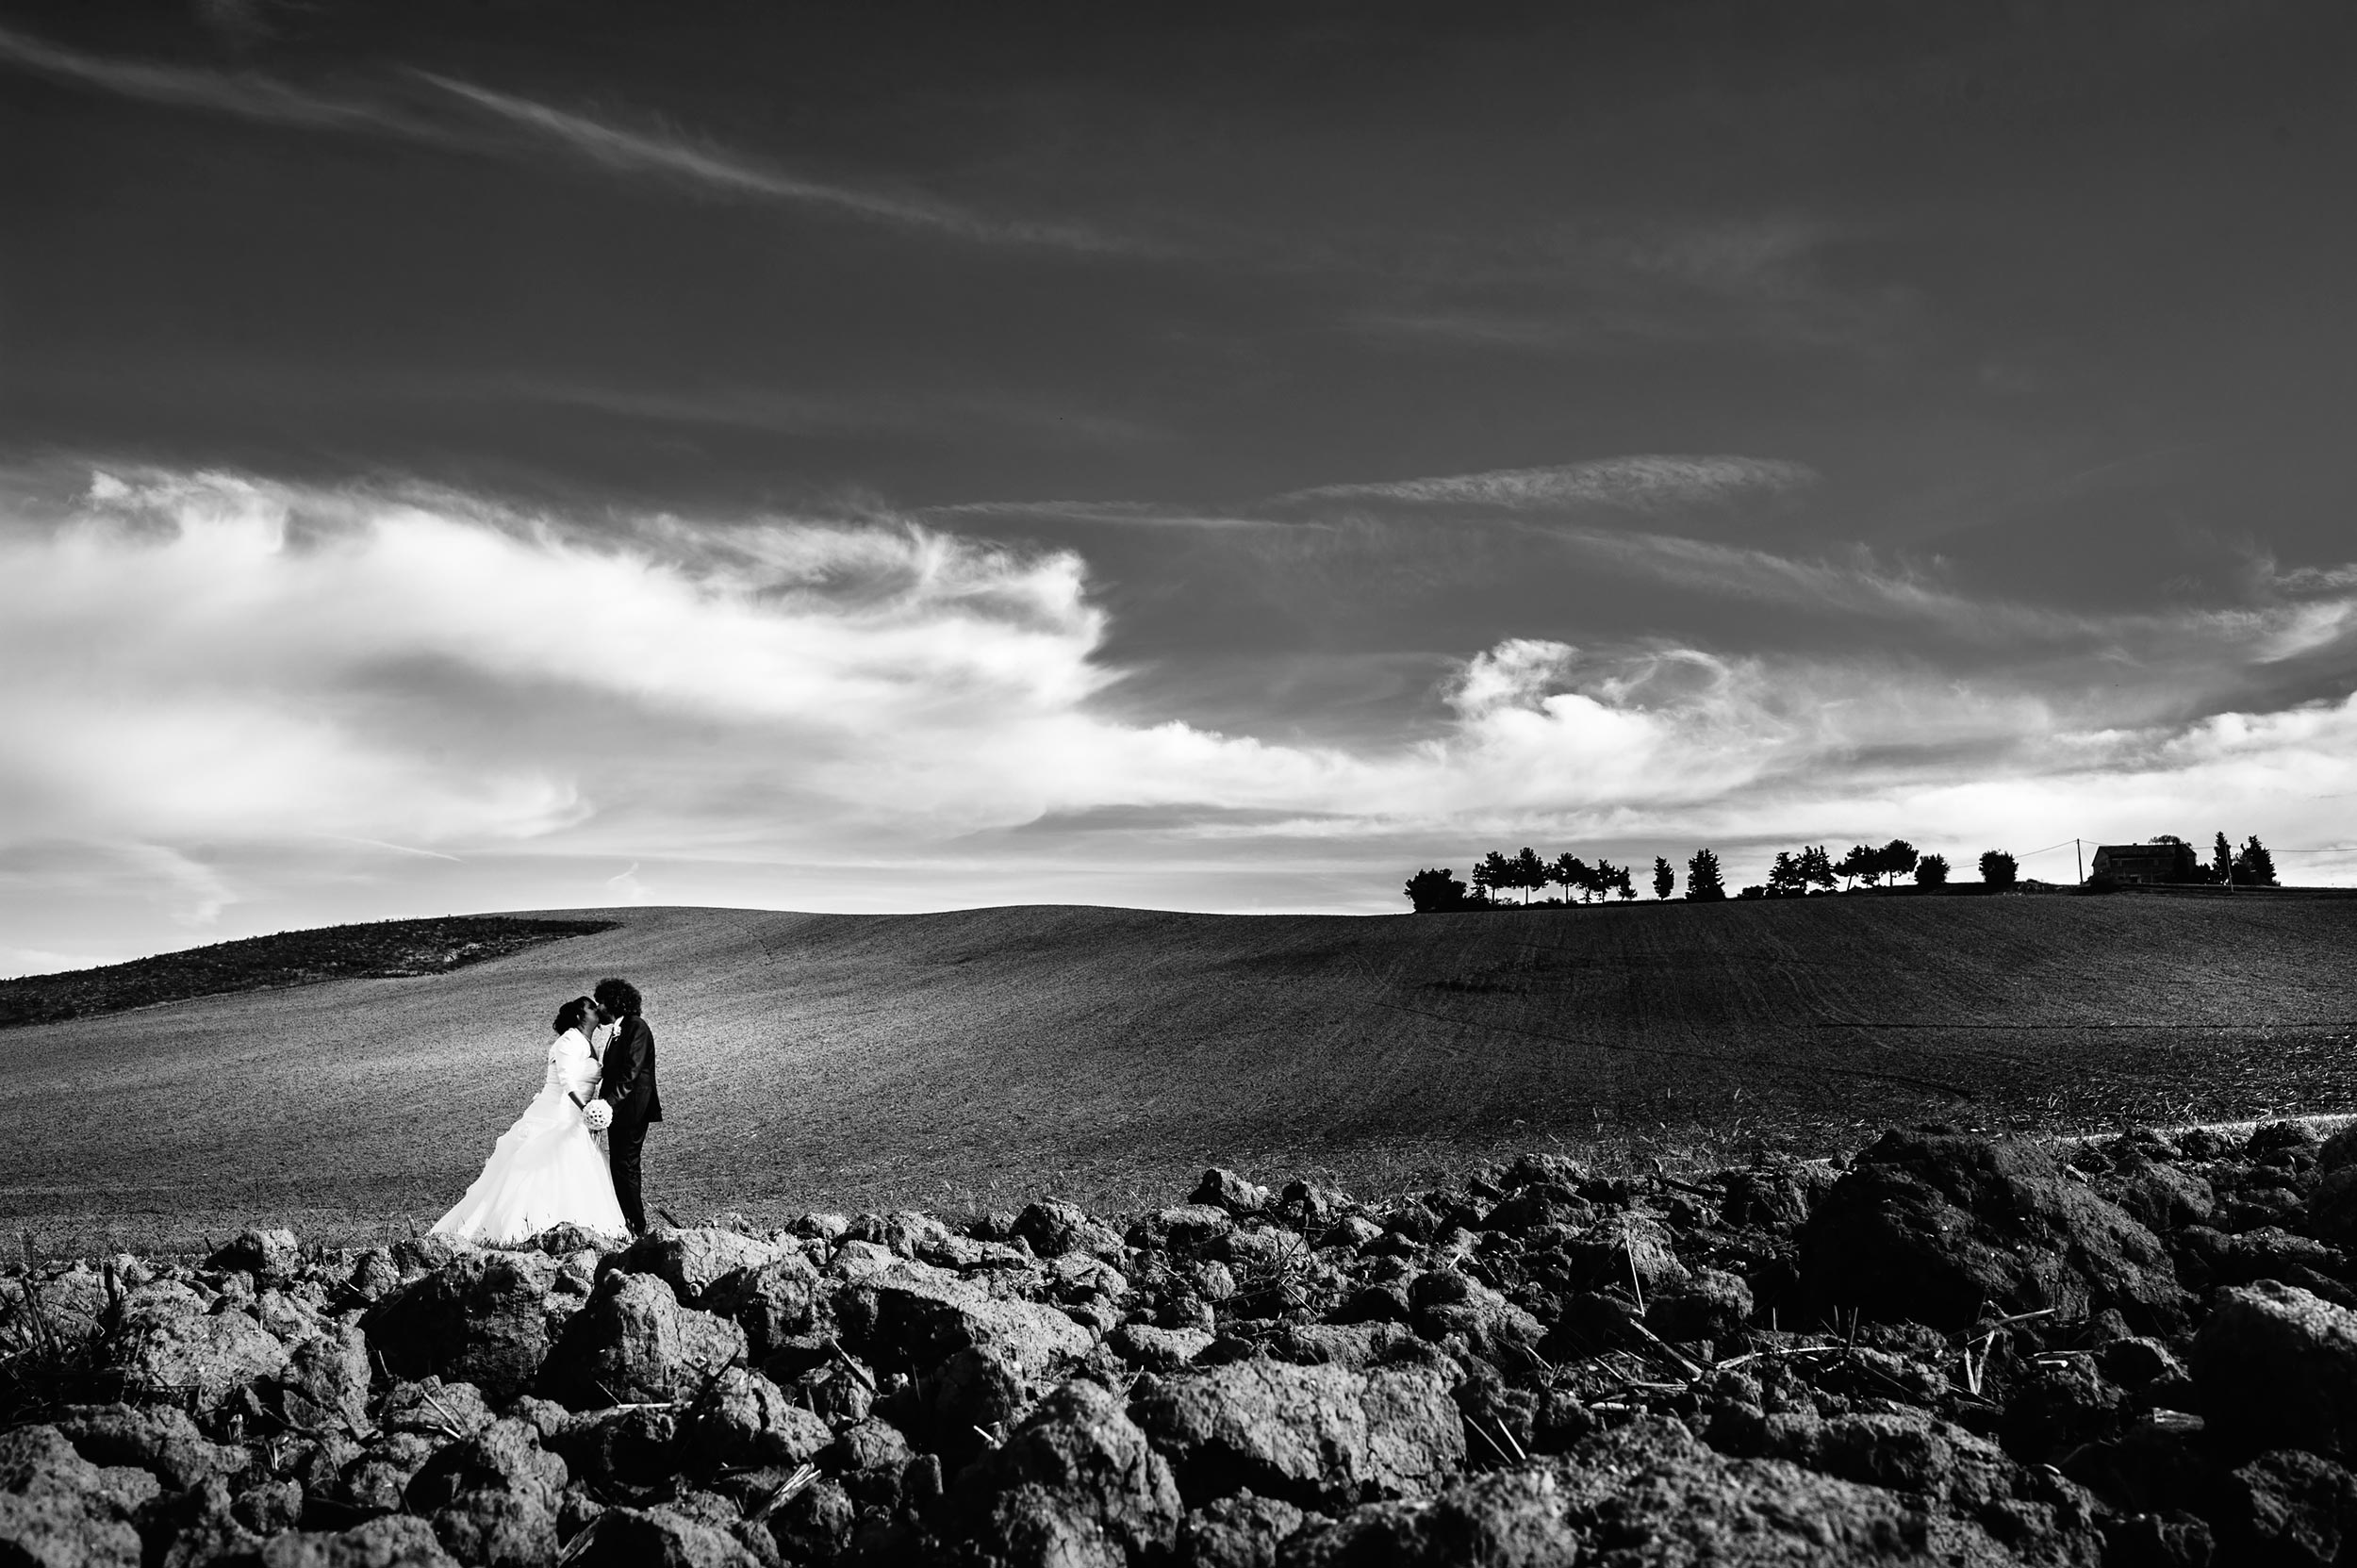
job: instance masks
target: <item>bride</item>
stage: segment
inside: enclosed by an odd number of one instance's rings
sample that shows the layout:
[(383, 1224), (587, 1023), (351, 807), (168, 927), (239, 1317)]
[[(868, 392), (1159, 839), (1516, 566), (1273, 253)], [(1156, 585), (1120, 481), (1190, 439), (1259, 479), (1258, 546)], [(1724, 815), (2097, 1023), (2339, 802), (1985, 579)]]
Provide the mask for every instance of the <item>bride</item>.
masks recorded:
[(600, 1059), (590, 1037), (602, 1016), (593, 999), (581, 997), (563, 1005), (555, 1015), (543, 1088), (519, 1117), (498, 1140), (479, 1177), (453, 1209), (433, 1226), (433, 1233), (479, 1245), (512, 1245), (556, 1225), (569, 1223), (599, 1233), (627, 1234), (627, 1225), (616, 1196), (606, 1154), (594, 1138), (584, 1114), (600, 1080)]

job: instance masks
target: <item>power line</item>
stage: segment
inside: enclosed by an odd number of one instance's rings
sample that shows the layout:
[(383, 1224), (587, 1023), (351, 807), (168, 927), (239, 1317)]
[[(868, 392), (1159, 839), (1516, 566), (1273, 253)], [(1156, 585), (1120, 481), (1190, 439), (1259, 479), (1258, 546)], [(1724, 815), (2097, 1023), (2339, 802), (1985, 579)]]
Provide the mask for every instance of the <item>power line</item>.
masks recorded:
[[(2277, 855), (2291, 854), (2315, 854), (2357, 853), (2357, 844), (2314, 848), (2286, 848), (2267, 847), (2269, 853)], [(2073, 839), (2024, 853), (2017, 858), (2024, 859), (2071, 847), (2078, 843), (2095, 843), (2095, 840)]]
[[(2275, 855), (2322, 855), (2357, 853), (2357, 845), (2345, 845), (2316, 848), (2270, 848), (2269, 853)], [(2089, 840), (2075, 838), (2023, 853), (2016, 859), (2022, 860), (2058, 851), (2064, 849), (2074, 849)]]

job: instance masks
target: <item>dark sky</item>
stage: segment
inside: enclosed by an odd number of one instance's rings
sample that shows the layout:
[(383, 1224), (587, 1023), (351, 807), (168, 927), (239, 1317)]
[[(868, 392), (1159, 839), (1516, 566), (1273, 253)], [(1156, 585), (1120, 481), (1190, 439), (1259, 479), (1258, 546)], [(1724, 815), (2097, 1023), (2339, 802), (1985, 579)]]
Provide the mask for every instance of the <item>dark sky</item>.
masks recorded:
[(313, 3), (8, 7), (0, 25), (0, 548), (22, 606), (6, 641), (8, 719), (41, 740), (0, 767), (0, 968), (25, 968), (332, 917), (621, 898), (882, 909), (1053, 899), (1220, 908), (1390, 908), (1406, 870), (1528, 841), (1648, 861), (1713, 842), (1741, 879), (1779, 845), (1905, 835), (1963, 864), (1990, 845), (2262, 832), (2301, 881), (2357, 880), (2347, 805), (2356, 769), (2357, 13), (2343, 4), (1050, 8)]

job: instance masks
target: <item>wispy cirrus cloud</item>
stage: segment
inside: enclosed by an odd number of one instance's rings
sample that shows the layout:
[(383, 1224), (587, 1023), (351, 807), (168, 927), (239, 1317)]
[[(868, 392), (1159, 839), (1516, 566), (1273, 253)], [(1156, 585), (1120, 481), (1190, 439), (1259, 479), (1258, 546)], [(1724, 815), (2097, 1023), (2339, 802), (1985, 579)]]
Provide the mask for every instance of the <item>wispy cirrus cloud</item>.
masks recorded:
[(670, 134), (619, 125), (435, 73), (420, 71), (414, 74), (445, 92), (587, 162), (625, 172), (649, 174), (696, 189), (826, 207), (897, 225), (950, 234), (971, 240), (1089, 252), (1131, 251), (1144, 247), (1080, 223), (1007, 220), (921, 195), (887, 192), (809, 179), (758, 157)]
[(2220, 605), (2176, 605), (2127, 611), (2074, 608), (1970, 593), (1956, 585), (1941, 562), (1886, 561), (1860, 545), (1832, 558), (1812, 558), (1667, 534), (1578, 527), (1550, 531), (1568, 549), (1667, 585), (1701, 593), (1920, 625), (1970, 640), (2006, 646), (2075, 644), (2109, 656), (2206, 666), (2221, 674), (2292, 660), (2357, 637), (2357, 571), (2347, 568), (2278, 571), (2265, 558), (2251, 561), (2245, 602)]
[(1633, 213), (1495, 237), (1452, 235), (1369, 248), (1394, 287), (1389, 299), (1367, 303), (1345, 319), (1350, 329), (1379, 339), (1541, 352), (1596, 352), (1653, 345), (1740, 342), (1772, 349), (1834, 351), (1880, 355), (1905, 341), (1920, 324), (1920, 301), (1903, 287), (1838, 281), (1825, 260), (1836, 248), (1875, 237), (1875, 225), (1793, 213), (1664, 215)]
[(1013, 432), (1038, 445), (1056, 447), (1126, 447), (1166, 440), (1168, 431), (1104, 410), (1048, 404), (1021, 395), (945, 390), (889, 394), (862, 389), (799, 391), (747, 385), (658, 386), (631, 387), (543, 377), (500, 377), (470, 382), (424, 382), (421, 388), (438, 395), (462, 395), (577, 408), (630, 419), (727, 429), (801, 434), (856, 434), (882, 430), (943, 438), (1002, 439)]
[(414, 99), (346, 83), (329, 91), (296, 85), (264, 74), (112, 58), (57, 44), (15, 29), (0, 27), (0, 62), (73, 84), (157, 105), (301, 128), (371, 135), (486, 155), (518, 157), (527, 145), (553, 149), (572, 159), (620, 173), (653, 178), (676, 188), (829, 210), (866, 221), (986, 244), (1024, 246), (1085, 254), (1110, 254), (1157, 249), (1079, 223), (1007, 219), (919, 193), (876, 190), (803, 176), (764, 157), (679, 134), (618, 124), (434, 72), (412, 70), (405, 74), (448, 102), (475, 111), (471, 121), (454, 120)]
[(1784, 497), (1814, 486), (1818, 476), (1807, 465), (1791, 461), (1721, 454), (1634, 454), (1553, 466), (1502, 470), (1433, 477), (1328, 485), (1289, 493), (1283, 501), (1367, 501), (1436, 505), (1469, 505), (1523, 511), (1598, 504), (1640, 512)]
[(0, 62), (58, 80), (149, 103), (289, 126), (384, 135), (445, 146), (466, 145), (465, 137), (397, 104), (347, 91), (328, 92), (299, 87), (258, 73), (233, 72), (100, 56), (46, 41), (16, 29), (0, 26)]
[(1261, 531), (1323, 525), (1299, 523), (1235, 511), (1178, 507), (1137, 502), (1048, 500), (1035, 501), (960, 503), (926, 507), (922, 516), (949, 520), (1040, 520), (1150, 530)]
[[(2104, 605), (1994, 590), (1947, 557), (1854, 545), (1797, 552), (1690, 536), (1659, 524), (1679, 515), (1669, 499), (1713, 496), (1706, 460), (1612, 476), (1645, 500), (1640, 522), (1606, 527), (1576, 503), (1533, 499), (1615, 493), (1612, 487), (1549, 469), (1314, 488), (1255, 506), (1215, 509), (1097, 502), (1000, 503), (935, 508), (925, 515), (953, 525), (1082, 523), (1141, 538), (1159, 531), (1193, 534), (1187, 570), (1230, 586), (1233, 592), (1365, 642), (1484, 584), (1499, 627), (1613, 626), (1616, 642), (1641, 627), (1646, 638), (1870, 667), (1909, 666), (1927, 702), (1943, 680), (1957, 694), (2003, 688), (2050, 694), (2059, 713), (2120, 727), (2164, 724), (2245, 704), (2263, 712), (2335, 689), (2335, 671), (2357, 667), (2357, 580), (2345, 567), (2282, 569), (2261, 555), (2208, 597)], [(1458, 630), (1479, 636), (1480, 617), (1468, 616)], [(1054, 535), (1085, 545), (1086, 532)]]

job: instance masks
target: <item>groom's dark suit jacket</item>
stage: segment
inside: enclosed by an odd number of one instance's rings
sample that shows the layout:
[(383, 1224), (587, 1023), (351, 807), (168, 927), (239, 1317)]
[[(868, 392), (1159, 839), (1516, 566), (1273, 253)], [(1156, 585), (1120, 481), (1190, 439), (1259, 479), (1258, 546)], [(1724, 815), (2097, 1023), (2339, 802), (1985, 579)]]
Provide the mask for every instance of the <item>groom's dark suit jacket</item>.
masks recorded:
[(641, 1016), (622, 1019), (605, 1052), (598, 1097), (612, 1104), (615, 1127), (625, 1129), (663, 1120), (655, 1076), (654, 1032)]

